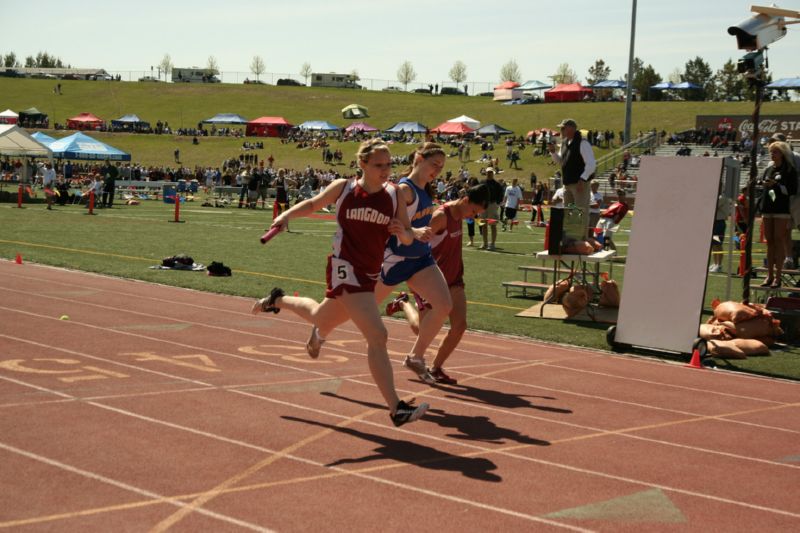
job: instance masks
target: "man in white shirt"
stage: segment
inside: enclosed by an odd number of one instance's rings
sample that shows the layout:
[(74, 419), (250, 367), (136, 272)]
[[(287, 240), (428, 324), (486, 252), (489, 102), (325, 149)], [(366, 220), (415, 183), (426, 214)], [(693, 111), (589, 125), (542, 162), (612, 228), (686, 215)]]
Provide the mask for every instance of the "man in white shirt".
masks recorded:
[[(566, 187), (566, 191), (564, 199), (565, 206), (572, 204), (581, 209), (585, 215), (589, 212), (590, 193), (588, 183), (593, 178), (596, 167), (596, 161), (590, 143), (583, 138), (578, 130), (576, 122), (572, 119), (565, 119), (559, 125), (563, 141), (558, 152), (554, 144), (550, 145), (549, 150), (553, 161), (561, 167), (563, 182)], [(587, 237), (591, 229), (587, 225)], [(584, 218), (588, 223), (589, 216)]]
[(589, 216), (589, 228), (595, 228), (599, 220), (603, 199), (603, 194), (599, 192), (599, 183), (596, 181), (592, 181), (590, 185), (591, 193), (590, 193)]
[(507, 186), (504, 195), (503, 204), (505, 217), (503, 220), (503, 231), (505, 231), (508, 225), (509, 231), (513, 231), (516, 216), (519, 203), (522, 197), (522, 191), (518, 184), (518, 179), (513, 177), (511, 185)]
[(53, 197), (55, 193), (55, 189), (56, 173), (51, 163), (47, 162), (45, 166), (45, 170), (43, 171), (42, 180), (45, 197), (47, 204), (47, 210), (52, 210)]

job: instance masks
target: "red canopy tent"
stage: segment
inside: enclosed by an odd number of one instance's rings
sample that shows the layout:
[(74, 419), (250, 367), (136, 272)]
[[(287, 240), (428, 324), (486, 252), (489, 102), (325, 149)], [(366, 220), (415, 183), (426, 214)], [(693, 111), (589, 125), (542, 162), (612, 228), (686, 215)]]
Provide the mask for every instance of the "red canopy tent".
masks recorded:
[(430, 131), (433, 133), (436, 133), (453, 135), (457, 135), (471, 133), (475, 130), (462, 122), (445, 122)]
[(100, 129), (103, 124), (103, 120), (91, 113), (80, 113), (80, 114), (71, 118), (67, 119), (67, 129), (84, 130), (91, 130)]
[(581, 101), (587, 96), (592, 96), (592, 90), (584, 87), (578, 83), (574, 83), (572, 84), (561, 84), (552, 89), (548, 90), (544, 92), (546, 103), (553, 102), (572, 102)]
[(505, 81), (494, 87), (494, 89), (512, 89), (520, 86), (521, 85), (517, 82), (511, 81)]
[(288, 130), (294, 126), (282, 117), (271, 117), (265, 116), (247, 122), (246, 127), (246, 136), (253, 136), (281, 137), (285, 135)]

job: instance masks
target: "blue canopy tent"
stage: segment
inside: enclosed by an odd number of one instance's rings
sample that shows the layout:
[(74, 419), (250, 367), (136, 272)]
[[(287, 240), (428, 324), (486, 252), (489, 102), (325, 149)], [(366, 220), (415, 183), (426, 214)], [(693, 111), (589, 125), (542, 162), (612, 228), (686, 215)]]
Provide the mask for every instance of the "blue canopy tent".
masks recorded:
[(329, 122), (325, 121), (318, 121), (308, 121), (304, 122), (297, 127), (304, 130), (329, 131), (336, 131), (341, 129), (341, 128)]
[(552, 84), (548, 84), (537, 80), (530, 80), (516, 88), (523, 91), (532, 91), (549, 89), (553, 87)]
[(702, 87), (687, 81), (685, 81), (680, 83), (672, 85), (671, 89), (676, 90), (683, 90), (702, 89)]
[(78, 132), (74, 134), (55, 141), (49, 145), (54, 157), (63, 159), (86, 160), (103, 160), (107, 159), (117, 161), (131, 161), (131, 155), (95, 139), (81, 132)]
[(203, 123), (214, 124), (240, 124), (244, 125), (249, 121), (240, 115), (232, 113), (221, 113), (203, 121)]
[(625, 81), (619, 80), (605, 80), (595, 84), (590, 87), (593, 89), (624, 89), (628, 87)]
[(770, 83), (765, 87), (768, 89), (778, 89), (782, 90), (791, 89), (800, 89), (800, 78), (783, 78)]
[(134, 131), (146, 130), (150, 128), (150, 123), (142, 120), (135, 114), (127, 114), (120, 118), (112, 121), (112, 128), (121, 130)]
[(56, 139), (38, 131), (30, 135), (33, 138), (43, 144), (47, 146), (56, 141)]
[(391, 133), (426, 133), (429, 129), (424, 125), (417, 122), (399, 122), (384, 131)]
[(667, 81), (668, 82), (662, 82), (658, 84), (654, 85), (649, 88), (652, 90), (667, 90), (672, 89), (676, 86), (671, 82)]

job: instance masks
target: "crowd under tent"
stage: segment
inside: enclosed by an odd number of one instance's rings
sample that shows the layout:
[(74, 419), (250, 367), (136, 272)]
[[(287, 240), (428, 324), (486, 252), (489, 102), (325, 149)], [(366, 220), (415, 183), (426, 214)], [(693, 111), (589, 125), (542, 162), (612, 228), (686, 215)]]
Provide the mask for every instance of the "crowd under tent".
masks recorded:
[(131, 155), (112, 146), (95, 139), (81, 132), (77, 132), (69, 136), (55, 141), (48, 145), (54, 156), (62, 159), (83, 160), (100, 160), (127, 161), (131, 161)]
[(120, 130), (131, 131), (135, 131), (150, 130), (150, 123), (142, 120), (135, 114), (127, 114), (120, 118), (112, 121), (112, 128)]
[(304, 130), (323, 131), (337, 131), (341, 128), (329, 122), (325, 121), (315, 120), (317, 121), (306, 121), (299, 125), (299, 128)]
[(494, 92), (493, 101), (507, 101), (523, 98), (523, 92), (518, 82), (510, 81), (506, 81), (494, 87)]
[(426, 126), (418, 122), (399, 122), (384, 131), (391, 133), (425, 133), (429, 130)]
[(240, 115), (232, 113), (221, 113), (203, 121), (203, 123), (212, 124), (236, 124), (240, 125), (245, 124), (249, 121)]
[(80, 114), (68, 119), (67, 120), (67, 128), (77, 130), (93, 130), (101, 128), (103, 124), (103, 120), (91, 113), (80, 113)]
[(513, 131), (507, 129), (497, 124), (488, 124), (476, 130), (476, 133), (480, 135), (509, 135), (513, 134)]
[(8, 109), (0, 113), (0, 124), (16, 124), (19, 118), (19, 114), (9, 109)]
[(247, 122), (245, 134), (248, 136), (275, 137), (282, 137), (294, 126), (282, 117), (273, 117), (265, 116)]
[(429, 131), (433, 133), (449, 135), (462, 135), (472, 133), (475, 128), (471, 128), (466, 124), (462, 122), (451, 122), (447, 121)]
[(548, 90), (544, 92), (546, 103), (555, 102), (576, 102), (581, 101), (592, 96), (592, 89), (584, 87), (579, 83), (574, 83), (572, 84), (561, 84), (552, 89)]
[(355, 122), (346, 127), (345, 130), (347, 132), (364, 132), (366, 133), (378, 131), (378, 129), (364, 122)]
[(477, 120), (465, 115), (460, 116), (449, 120), (446, 122), (457, 123), (462, 123), (466, 125), (470, 128), (474, 130), (480, 128), (481, 123)]
[(356, 104), (352, 104), (347, 106), (341, 110), (344, 119), (359, 119), (368, 117), (368, 108), (364, 106)]
[(21, 127), (30, 128), (45, 128), (49, 126), (49, 119), (47, 114), (43, 113), (34, 107), (19, 112), (18, 123)]

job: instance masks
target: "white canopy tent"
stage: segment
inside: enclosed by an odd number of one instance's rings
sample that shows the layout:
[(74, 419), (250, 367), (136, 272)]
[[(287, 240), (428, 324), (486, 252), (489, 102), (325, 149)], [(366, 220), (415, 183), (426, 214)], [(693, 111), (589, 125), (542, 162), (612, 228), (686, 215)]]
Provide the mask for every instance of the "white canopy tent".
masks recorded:
[(28, 157), (47, 157), (52, 161), (53, 155), (51, 150), (45, 145), (36, 140), (25, 130), (15, 125), (0, 125), (0, 155), (12, 157), (22, 157), (23, 166), (23, 172), (20, 174), (22, 181), (27, 181), (29, 175), (28, 170)]
[(0, 113), (0, 124), (14, 124), (18, 121), (19, 115), (11, 109), (7, 109)]
[(465, 115), (460, 116), (446, 121), (448, 122), (455, 123), (462, 123), (474, 130), (480, 128), (481, 123), (477, 120)]
[(0, 125), (0, 155), (4, 155), (18, 157), (45, 157), (52, 158), (52, 151), (45, 145), (36, 140), (25, 130), (15, 125)]

